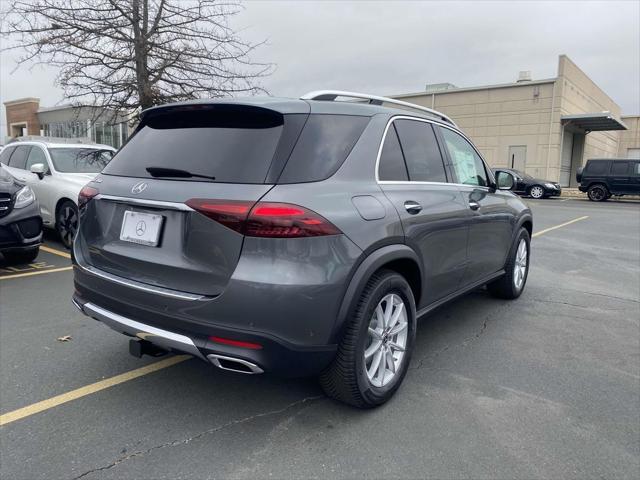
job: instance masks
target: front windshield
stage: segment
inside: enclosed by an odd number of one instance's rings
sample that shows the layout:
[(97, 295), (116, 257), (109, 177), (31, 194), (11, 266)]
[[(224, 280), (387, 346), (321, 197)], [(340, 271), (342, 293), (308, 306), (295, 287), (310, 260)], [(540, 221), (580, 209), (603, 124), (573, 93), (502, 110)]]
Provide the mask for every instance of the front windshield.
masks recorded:
[(48, 148), (55, 170), (59, 172), (70, 173), (99, 173), (109, 162), (113, 156), (113, 152), (111, 150), (91, 148)]

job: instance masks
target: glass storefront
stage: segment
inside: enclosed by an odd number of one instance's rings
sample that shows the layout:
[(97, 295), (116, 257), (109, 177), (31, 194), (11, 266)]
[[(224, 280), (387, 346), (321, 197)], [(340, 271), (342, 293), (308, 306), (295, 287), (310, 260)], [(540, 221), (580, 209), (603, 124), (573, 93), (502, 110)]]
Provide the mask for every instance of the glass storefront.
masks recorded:
[(109, 145), (115, 148), (119, 148), (126, 139), (129, 133), (127, 123), (110, 124), (105, 122), (96, 122), (90, 125), (87, 121), (74, 120), (64, 122), (46, 123), (42, 125), (44, 131), (44, 135), (49, 137), (72, 138), (89, 138), (97, 143)]

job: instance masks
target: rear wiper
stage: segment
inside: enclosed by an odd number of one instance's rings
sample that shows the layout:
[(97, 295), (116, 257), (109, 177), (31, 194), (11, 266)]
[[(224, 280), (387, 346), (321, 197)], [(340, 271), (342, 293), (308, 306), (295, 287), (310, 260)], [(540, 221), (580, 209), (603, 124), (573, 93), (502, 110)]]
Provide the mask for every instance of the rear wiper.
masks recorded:
[(186, 170), (169, 168), (157, 167), (147, 167), (146, 170), (151, 176), (156, 177), (162, 177), (185, 178), (202, 178), (211, 180), (215, 180), (215, 176), (210, 176), (192, 173)]

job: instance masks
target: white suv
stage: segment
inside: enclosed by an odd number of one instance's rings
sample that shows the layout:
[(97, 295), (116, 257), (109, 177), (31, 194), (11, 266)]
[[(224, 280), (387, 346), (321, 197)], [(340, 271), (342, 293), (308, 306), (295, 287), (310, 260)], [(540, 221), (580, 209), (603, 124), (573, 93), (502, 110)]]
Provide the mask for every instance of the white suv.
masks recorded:
[(20, 140), (7, 144), (0, 154), (0, 161), (12, 175), (28, 184), (35, 193), (39, 203), (44, 226), (56, 229), (62, 241), (67, 248), (71, 247), (78, 225), (78, 215), (77, 198), (82, 187), (96, 176), (112, 158), (116, 150), (109, 146), (90, 143), (65, 143), (78, 139), (50, 139), (42, 137), (38, 139)]

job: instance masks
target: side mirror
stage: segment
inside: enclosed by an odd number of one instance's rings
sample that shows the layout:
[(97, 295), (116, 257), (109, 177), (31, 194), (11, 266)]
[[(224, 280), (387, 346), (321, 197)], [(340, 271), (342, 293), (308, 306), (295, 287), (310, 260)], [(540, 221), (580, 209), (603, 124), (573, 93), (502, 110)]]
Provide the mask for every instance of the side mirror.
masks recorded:
[(36, 174), (39, 178), (41, 180), (43, 179), (46, 172), (46, 168), (44, 164), (40, 163), (37, 163), (30, 166), (30, 172)]
[(501, 171), (497, 171), (496, 178), (497, 186), (499, 190), (512, 190), (516, 184), (515, 179), (513, 175), (507, 172)]

